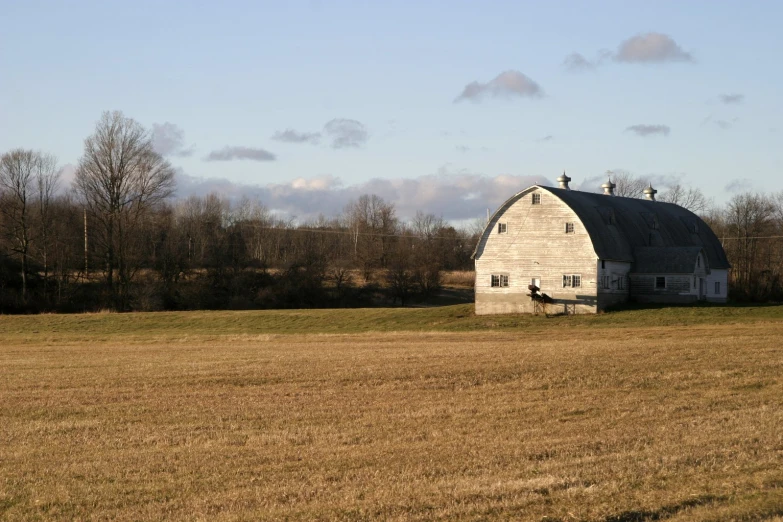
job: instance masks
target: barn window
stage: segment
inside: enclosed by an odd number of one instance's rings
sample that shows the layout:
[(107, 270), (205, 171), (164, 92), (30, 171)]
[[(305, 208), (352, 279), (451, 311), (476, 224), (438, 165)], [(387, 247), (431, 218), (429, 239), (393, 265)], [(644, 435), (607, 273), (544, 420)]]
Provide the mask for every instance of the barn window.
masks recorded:
[(609, 289), (611, 284), (611, 277), (607, 275), (603, 275), (605, 276), (601, 276), (601, 287), (605, 289)]
[(618, 289), (623, 290), (625, 285), (625, 276), (622, 275), (618, 277), (617, 281), (618, 285)]
[(573, 275), (563, 275), (563, 287), (581, 287), (581, 275), (571, 274)]
[(569, 234), (570, 233), (574, 233), (574, 223), (570, 222), (569, 222), (565, 224), (565, 233)]
[(535, 193), (533, 194), (532, 195), (532, 203), (533, 205), (537, 205), (541, 203), (541, 194)]
[(662, 276), (657, 276), (655, 279), (655, 285), (656, 289), (665, 289), (666, 287), (666, 278)]
[(508, 287), (509, 279), (507, 274), (492, 274), (491, 277), (491, 287)]
[(605, 269), (605, 260), (601, 260), (601, 268), (604, 269)]
[(715, 293), (716, 295), (720, 295), (720, 282), (715, 281)]
[(505, 223), (498, 223), (498, 232), (499, 234), (503, 234), (507, 233), (507, 224)]

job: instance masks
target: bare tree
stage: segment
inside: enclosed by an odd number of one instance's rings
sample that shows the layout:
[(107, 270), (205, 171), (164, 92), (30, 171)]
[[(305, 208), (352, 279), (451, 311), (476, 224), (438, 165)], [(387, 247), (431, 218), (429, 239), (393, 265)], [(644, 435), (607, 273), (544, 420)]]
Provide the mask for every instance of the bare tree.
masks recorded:
[(708, 209), (709, 202), (700, 189), (687, 186), (677, 183), (669, 188), (657, 197), (661, 201), (676, 204), (698, 214), (704, 213)]
[(58, 186), (60, 174), (57, 167), (57, 161), (54, 156), (42, 154), (36, 168), (37, 200), (40, 235), (40, 243), (39, 248), (43, 265), (44, 293), (46, 293), (48, 284), (50, 267), (49, 258), (52, 225), (53, 219), (52, 205)]
[(627, 171), (621, 170), (607, 171), (607, 173), (616, 186), (614, 190), (614, 194), (619, 197), (642, 198), (644, 189), (647, 187), (647, 183), (643, 179), (635, 177), (634, 175)]
[[(127, 306), (128, 288), (135, 269), (130, 262), (135, 232), (148, 212), (172, 194), (174, 185), (174, 172), (169, 163), (153, 150), (150, 134), (137, 122), (117, 111), (103, 113), (94, 133), (84, 141), (84, 153), (79, 162), (75, 177), (75, 187), (82, 198), (92, 218), (98, 225), (97, 237), (104, 257), (106, 280), (113, 302), (123, 308)], [(115, 270), (119, 280), (115, 280)]]
[(732, 274), (735, 281), (740, 284), (740, 289), (749, 294), (754, 294), (754, 274), (758, 269), (760, 254), (760, 238), (771, 233), (771, 228), (774, 224), (774, 219), (775, 208), (770, 198), (764, 195), (747, 193), (735, 195), (726, 206), (726, 223), (728, 230), (737, 238), (726, 245), (727, 253), (732, 261)]
[(46, 201), (47, 208), (56, 184), (56, 159), (52, 156), (31, 150), (15, 149), (3, 155), (0, 159), (0, 192), (4, 196), (0, 210), (6, 223), (4, 231), (11, 241), (11, 250), (21, 258), (22, 266), (22, 299), (26, 301), (29, 281), (31, 248), (36, 239), (35, 222), (36, 217), (35, 204)]
[(350, 202), (346, 208), (347, 224), (353, 235), (355, 261), (364, 274), (365, 280), (369, 279), (374, 268), (385, 268), (396, 228), (398, 223), (393, 203), (387, 203), (380, 197), (376, 195), (362, 195), (358, 200)]

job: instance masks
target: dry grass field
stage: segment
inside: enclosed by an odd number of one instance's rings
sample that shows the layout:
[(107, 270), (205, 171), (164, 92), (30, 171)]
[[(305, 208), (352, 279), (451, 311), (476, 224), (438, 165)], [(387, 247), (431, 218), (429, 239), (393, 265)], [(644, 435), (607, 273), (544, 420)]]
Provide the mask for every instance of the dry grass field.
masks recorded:
[(465, 305), (440, 309), (259, 312), (214, 312), (16, 317), (0, 316), (0, 518), (10, 520), (571, 520), (621, 522), (656, 520), (783, 520), (783, 309), (776, 307), (735, 309), (716, 307), (619, 312), (591, 317), (536, 317), (476, 318)]

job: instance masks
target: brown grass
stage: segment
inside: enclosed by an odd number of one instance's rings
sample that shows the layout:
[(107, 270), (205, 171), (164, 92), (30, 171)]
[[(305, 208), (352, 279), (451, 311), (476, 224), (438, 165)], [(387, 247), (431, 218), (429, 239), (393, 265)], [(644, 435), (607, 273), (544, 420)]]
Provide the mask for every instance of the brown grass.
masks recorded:
[(650, 520), (778, 520), (783, 513), (783, 323), (769, 322), (755, 324), (634, 327), (453, 333), (383, 333), (336, 335), (233, 334), (124, 339), (117, 333), (88, 344), (42, 333), (39, 343), (10, 336), (0, 341), (0, 518), (11, 520), (75, 519), (302, 520), (592, 520), (619, 522)]

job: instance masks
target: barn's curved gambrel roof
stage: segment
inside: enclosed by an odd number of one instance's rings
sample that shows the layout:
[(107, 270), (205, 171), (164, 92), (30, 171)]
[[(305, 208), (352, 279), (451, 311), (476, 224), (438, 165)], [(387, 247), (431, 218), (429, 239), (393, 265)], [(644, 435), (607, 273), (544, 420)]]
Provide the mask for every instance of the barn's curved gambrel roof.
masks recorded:
[(601, 259), (628, 262), (635, 262), (634, 249), (646, 247), (702, 247), (712, 269), (729, 269), (730, 265), (720, 242), (708, 225), (694, 213), (680, 206), (669, 203), (608, 195), (535, 185), (516, 194), (503, 203), (491, 218), (481, 237), (473, 254), (474, 258), (480, 255), (479, 249), (485, 242), (495, 217), (526, 194), (538, 188), (549, 192), (560, 199), (573, 210), (582, 223), (591, 238), (596, 255)]

